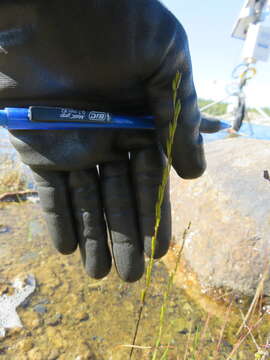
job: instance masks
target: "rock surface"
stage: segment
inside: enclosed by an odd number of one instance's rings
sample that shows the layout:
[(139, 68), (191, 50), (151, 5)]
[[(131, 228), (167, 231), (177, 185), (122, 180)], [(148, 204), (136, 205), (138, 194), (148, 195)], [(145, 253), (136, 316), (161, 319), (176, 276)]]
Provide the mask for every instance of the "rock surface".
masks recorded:
[(269, 261), (270, 235), (270, 182), (263, 177), (264, 171), (270, 169), (270, 142), (258, 140), (241, 138), (231, 138), (206, 144), (206, 153), (208, 164), (207, 172), (200, 178), (195, 180), (179, 180), (176, 175), (172, 173), (171, 186), (171, 191), (173, 222), (173, 233), (177, 242), (181, 242), (182, 234), (185, 227), (191, 221), (191, 230), (187, 239), (183, 255), (203, 286), (207, 288), (222, 287), (234, 290), (235, 293), (254, 294), (262, 273), (267, 269), (268, 273), (264, 291), (265, 295), (270, 295)]

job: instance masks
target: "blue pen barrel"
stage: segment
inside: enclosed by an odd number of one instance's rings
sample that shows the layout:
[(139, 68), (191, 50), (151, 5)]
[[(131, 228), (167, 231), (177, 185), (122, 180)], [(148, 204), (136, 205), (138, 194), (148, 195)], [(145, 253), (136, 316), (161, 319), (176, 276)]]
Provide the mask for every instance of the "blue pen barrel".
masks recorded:
[(6, 129), (8, 122), (8, 120), (7, 115), (5, 110), (0, 110), (0, 126), (5, 127)]
[(2, 126), (9, 129), (9, 125), (14, 124), (15, 129), (17, 129), (17, 125), (20, 130), (21, 126), (23, 126), (23, 127), (27, 126), (26, 122), (28, 118), (28, 109), (22, 108), (5, 108), (4, 110), (0, 110), (0, 126)]
[(107, 113), (94, 111), (82, 110), (76, 110), (63, 108), (41, 107), (33, 107), (28, 108), (5, 108), (4, 110), (0, 110), (0, 125), (10, 130), (54, 130), (100, 128), (133, 129), (138, 129), (153, 130), (154, 126), (153, 117), (148, 116), (142, 117), (136, 117), (120, 115), (115, 115)]
[[(126, 129), (155, 130), (154, 118), (150, 116), (142, 116), (116, 115), (104, 112), (88, 110), (78, 110), (66, 108), (32, 106), (29, 108), (5, 108), (4, 110), (0, 110), (0, 125), (10, 130), (57, 130), (102, 128)], [(211, 133), (230, 128), (230, 125), (218, 119), (213, 119), (213, 120), (202, 117), (201, 131), (207, 133)]]

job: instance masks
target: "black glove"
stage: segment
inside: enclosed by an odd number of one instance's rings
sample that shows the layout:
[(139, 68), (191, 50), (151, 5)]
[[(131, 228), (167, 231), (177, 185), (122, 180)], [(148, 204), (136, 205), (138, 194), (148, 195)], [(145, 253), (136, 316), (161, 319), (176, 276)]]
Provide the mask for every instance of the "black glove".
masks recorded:
[[(205, 166), (202, 138), (199, 132), (201, 119), (192, 78), (192, 72), (187, 37), (182, 27), (172, 14), (156, 0), (110, 0), (97, 2), (92, 0), (33, 0), (7, 1), (0, 4), (0, 38), (4, 39), (0, 56), (1, 71), (0, 78), (0, 100), (2, 106), (23, 106), (38, 105), (64, 107), (137, 115), (155, 115), (157, 131), (111, 130), (13, 131), (11, 138), (24, 163), (28, 164), (34, 172), (42, 205), (55, 246), (61, 253), (68, 254), (73, 252), (79, 244), (86, 271), (94, 278), (104, 277), (110, 271), (112, 254), (120, 277), (127, 281), (135, 281), (142, 276), (144, 269), (144, 250), (149, 257), (155, 221), (155, 205), (165, 163), (161, 147), (165, 152), (169, 125), (174, 115), (172, 83), (177, 71), (182, 75), (181, 86), (177, 94), (182, 106), (173, 146), (173, 166), (181, 178), (196, 178), (203, 173)], [(171, 235), (171, 220), (168, 186), (162, 208), (162, 217), (155, 256), (159, 258), (167, 252)], [(107, 228), (112, 241), (110, 252), (107, 239)]]

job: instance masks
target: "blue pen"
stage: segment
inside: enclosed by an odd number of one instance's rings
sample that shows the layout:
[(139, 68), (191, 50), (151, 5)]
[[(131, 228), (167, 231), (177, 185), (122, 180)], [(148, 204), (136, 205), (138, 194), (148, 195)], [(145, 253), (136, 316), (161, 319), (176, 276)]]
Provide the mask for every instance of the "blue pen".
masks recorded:
[[(155, 128), (153, 116), (133, 116), (117, 115), (104, 112), (85, 110), (77, 110), (66, 108), (35, 106), (27, 108), (6, 108), (0, 111), (0, 126), (1, 126), (10, 130), (56, 130), (71, 129), (104, 128), (127, 129), (135, 129), (154, 130)], [(209, 119), (203, 116), (202, 119), (200, 130), (205, 133), (212, 133), (230, 128), (230, 125), (218, 119)]]
[(61, 130), (65, 129), (100, 128), (134, 129), (154, 130), (154, 124), (153, 117), (149, 116), (141, 116), (137, 117), (120, 115), (116, 115), (99, 111), (77, 110), (66, 108), (32, 106), (28, 108), (6, 108), (0, 111), (0, 126), (1, 126), (10, 130)]

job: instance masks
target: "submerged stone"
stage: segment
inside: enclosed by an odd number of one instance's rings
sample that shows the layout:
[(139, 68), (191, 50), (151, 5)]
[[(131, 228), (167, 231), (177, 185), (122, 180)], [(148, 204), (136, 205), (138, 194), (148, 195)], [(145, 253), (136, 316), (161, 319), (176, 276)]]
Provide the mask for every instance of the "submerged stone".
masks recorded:
[(8, 226), (0, 225), (0, 234), (2, 234), (10, 232), (10, 228)]
[(44, 314), (48, 311), (47, 310), (46, 306), (45, 306), (41, 304), (38, 304), (34, 306), (34, 311), (40, 314)]

